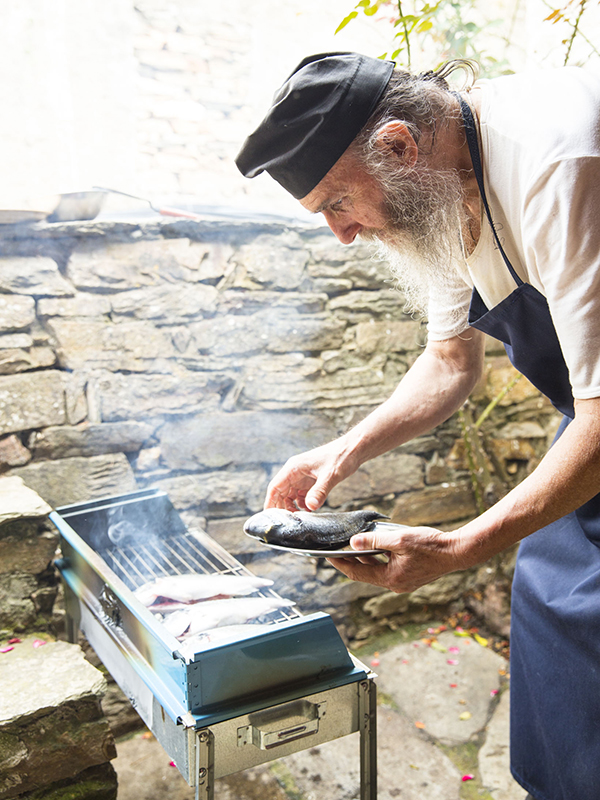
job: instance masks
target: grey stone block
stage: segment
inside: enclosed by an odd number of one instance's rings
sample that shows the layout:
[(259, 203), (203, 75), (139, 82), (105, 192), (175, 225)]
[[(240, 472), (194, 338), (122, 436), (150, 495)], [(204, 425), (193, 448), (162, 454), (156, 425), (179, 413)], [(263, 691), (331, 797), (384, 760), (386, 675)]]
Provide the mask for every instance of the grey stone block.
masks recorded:
[(121, 453), (117, 454), (66, 458), (49, 461), (33, 462), (23, 467), (11, 470), (9, 474), (21, 477), (25, 483), (47, 501), (53, 507), (134, 490), (136, 486), (134, 475), (126, 456)]
[[(461, 793), (461, 775), (447, 756), (418, 731), (410, 721), (391, 709), (378, 707), (378, 759), (377, 764), (378, 800), (437, 800), (459, 800)], [(358, 734), (352, 734), (289, 756), (281, 761), (281, 765), (292, 777), (295, 784), (307, 800), (355, 800), (359, 795), (359, 765)]]
[(0, 477), (0, 525), (10, 520), (16, 520), (26, 518), (32, 518), (36, 519), (47, 516), (52, 509), (36, 492), (26, 486), (20, 477)]
[(74, 294), (74, 288), (59, 272), (57, 264), (53, 259), (42, 256), (24, 257), (0, 258), (0, 290), (7, 292), (44, 297), (68, 296)]
[(486, 729), (486, 736), (485, 741), (479, 752), (478, 760), (482, 783), (490, 793), (495, 800), (525, 800), (529, 796), (524, 789), (517, 784), (510, 772), (509, 733), (509, 721), (510, 703), (509, 690), (502, 692), (500, 700)]
[(60, 426), (62, 427), (51, 426), (33, 434), (29, 443), (35, 458), (57, 459), (78, 456), (89, 456), (120, 452), (138, 452), (153, 435), (154, 426), (134, 421), (96, 424), (85, 423), (72, 427)]
[(181, 509), (195, 508), (204, 515), (211, 517), (227, 517), (248, 515), (258, 511), (262, 508), (268, 480), (266, 470), (243, 470), (229, 473), (225, 471), (178, 476), (155, 482), (156, 486), (166, 491), (176, 508)]
[[(438, 647), (445, 648), (445, 653), (421, 641), (399, 645), (382, 654), (378, 668), (378, 684), (383, 691), (392, 696), (402, 712), (411, 720), (423, 723), (425, 731), (444, 745), (452, 746), (469, 741), (484, 729), (490, 714), (493, 700), (490, 693), (500, 688), (501, 682), (500, 669), (507, 670), (507, 662), (500, 655), (485, 647), (480, 646), (474, 639), (457, 637), (449, 631), (437, 636)], [(450, 647), (457, 648), (458, 652), (450, 651)]]
[(12, 294), (2, 294), (0, 297), (0, 331), (9, 331), (20, 330), (28, 327), (35, 319), (35, 303), (33, 298), (27, 296)]
[(218, 468), (230, 465), (242, 465), (254, 463), (273, 463), (280, 464), (296, 453), (310, 449), (332, 439), (335, 435), (335, 430), (327, 418), (313, 414), (302, 415), (285, 413), (273, 414), (240, 411), (234, 414), (199, 414), (191, 418), (167, 422), (158, 432), (164, 461), (172, 469)]
[(65, 378), (60, 372), (52, 370), (27, 374), (13, 375), (0, 377), (0, 434), (20, 431), (64, 423), (66, 419), (65, 398)]
[(3, 798), (13, 798), (26, 792), (38, 790), (54, 782), (74, 777), (89, 767), (105, 763), (116, 756), (114, 741), (100, 707), (99, 698), (105, 690), (105, 681), (101, 673), (85, 661), (80, 647), (62, 642), (52, 642), (34, 650), (31, 640), (25, 640), (3, 656), (0, 666), (0, 681), (4, 689), (0, 701), (0, 792)]

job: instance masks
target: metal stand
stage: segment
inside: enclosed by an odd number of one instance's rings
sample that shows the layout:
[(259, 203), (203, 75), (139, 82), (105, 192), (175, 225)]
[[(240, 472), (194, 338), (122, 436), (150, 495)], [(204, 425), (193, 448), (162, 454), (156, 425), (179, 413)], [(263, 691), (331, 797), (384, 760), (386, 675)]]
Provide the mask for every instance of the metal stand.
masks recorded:
[(196, 775), (195, 800), (213, 800), (214, 796), (214, 736), (209, 729), (197, 731), (196, 742)]
[(79, 600), (73, 591), (64, 580), (62, 582), (64, 593), (65, 615), (65, 632), (68, 642), (78, 644), (80, 620), (81, 615), (80, 611)]
[[(233, 725), (233, 731), (237, 732), (235, 744), (231, 744), (226, 763), (220, 765), (217, 777), (222, 777), (250, 766), (243, 763), (240, 749), (253, 748), (259, 753), (301, 739), (307, 739), (303, 749), (310, 747), (311, 722), (287, 729), (278, 723), (275, 728), (269, 728), (268, 721), (277, 719), (271, 708), (264, 716), (264, 723), (245, 724), (250, 718), (246, 717), (216, 726), (195, 731), (195, 800), (214, 800), (215, 764), (215, 741), (222, 733), (223, 725)], [(377, 689), (373, 679), (366, 679), (356, 684), (354, 712), (358, 721), (354, 731), (358, 729), (360, 737), (360, 800), (377, 800), (377, 768), (376, 707)], [(327, 702), (316, 707), (314, 730), (318, 730), (318, 719), (325, 716)], [(286, 704), (287, 710), (297, 706), (305, 701)], [(261, 758), (252, 763), (264, 763), (268, 759)], [(260, 711), (255, 717), (261, 717)]]
[(376, 720), (377, 708), (376, 700), (377, 696), (377, 688), (374, 680), (360, 681), (359, 688), (360, 763), (360, 800), (377, 800), (377, 724)]

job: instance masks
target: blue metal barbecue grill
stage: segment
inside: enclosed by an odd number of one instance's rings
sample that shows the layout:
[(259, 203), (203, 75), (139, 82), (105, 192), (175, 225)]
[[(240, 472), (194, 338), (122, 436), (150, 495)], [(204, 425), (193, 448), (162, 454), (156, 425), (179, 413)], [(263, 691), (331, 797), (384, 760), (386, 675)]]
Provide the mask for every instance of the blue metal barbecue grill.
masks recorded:
[[(373, 674), (347, 651), (329, 615), (318, 613), (303, 616), (293, 608), (281, 609), (265, 618), (269, 628), (228, 643), (208, 643), (192, 656), (182, 654), (180, 644), (134, 596), (135, 589), (158, 577), (187, 573), (252, 574), (204, 531), (187, 529), (164, 492), (153, 489), (61, 507), (50, 515), (60, 533), (62, 558), (56, 563), (64, 581), (68, 636), (74, 642), (80, 628), (108, 670), (189, 783), (196, 788), (196, 800), (213, 800), (215, 779), (360, 730), (361, 800), (376, 799), (376, 690)], [(270, 588), (259, 591), (260, 596), (278, 595)]]

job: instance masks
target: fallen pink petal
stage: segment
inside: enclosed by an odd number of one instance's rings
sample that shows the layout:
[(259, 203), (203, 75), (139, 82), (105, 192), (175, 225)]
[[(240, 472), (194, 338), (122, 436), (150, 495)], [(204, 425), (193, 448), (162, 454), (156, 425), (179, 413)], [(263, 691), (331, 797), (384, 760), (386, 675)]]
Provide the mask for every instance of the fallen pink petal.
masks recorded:
[(8, 647), (0, 648), (0, 653), (6, 653), (11, 651), (14, 650), (14, 647), (10, 646)]
[(459, 664), (457, 663), (459, 663), (457, 659), (447, 659), (447, 663), (448, 665), (452, 665), (454, 666)]
[(8, 643), (9, 645), (21, 643), (23, 641), (19, 638), (15, 638), (8, 639)]
[(448, 652), (456, 654), (460, 652), (459, 648), (455, 646), (452, 646), (448, 648)]
[(169, 764), (169, 766), (174, 767), (176, 767), (176, 765), (174, 761), (170, 761)]
[(45, 645), (46, 641), (39, 639), (34, 639), (32, 643), (32, 647), (37, 648), (38, 648)]
[(375, 658), (370, 661), (372, 667), (376, 667), (380, 665), (380, 663), (379, 659)]
[(471, 774), (466, 774), (462, 776), (462, 781), (464, 782), (468, 781), (473, 780), (475, 776)]
[(499, 690), (498, 689), (494, 689), (490, 691), (490, 697), (491, 695), (493, 697), (497, 695)]

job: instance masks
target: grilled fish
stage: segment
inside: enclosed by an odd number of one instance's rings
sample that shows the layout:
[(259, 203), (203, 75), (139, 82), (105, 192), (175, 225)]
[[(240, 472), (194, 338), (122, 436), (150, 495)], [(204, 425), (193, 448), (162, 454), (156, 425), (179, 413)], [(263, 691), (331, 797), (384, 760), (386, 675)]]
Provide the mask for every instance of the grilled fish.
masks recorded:
[(240, 625), (279, 609), (292, 607), (296, 602), (273, 596), (271, 597), (243, 598), (233, 598), (222, 600), (209, 600), (191, 606), (187, 609), (175, 612), (161, 622), (169, 632), (177, 638), (186, 638), (205, 631), (227, 625)]
[(297, 511), (293, 512), (277, 508), (269, 508), (250, 517), (244, 525), (244, 532), (267, 543), (310, 550), (332, 550), (342, 548), (348, 545), (351, 537), (355, 534), (373, 529), (376, 520), (388, 518), (378, 512), (362, 510), (350, 512), (331, 512), (317, 513)]
[(153, 606), (152, 610), (160, 610), (156, 605), (158, 598), (162, 598), (181, 603), (190, 603), (220, 596), (245, 596), (261, 589), (272, 585), (273, 581), (249, 575), (203, 574), (190, 573), (159, 578), (140, 587), (134, 593), (137, 599), (145, 606)]
[(248, 623), (236, 625), (228, 625), (205, 631), (199, 634), (186, 638), (179, 649), (182, 655), (189, 658), (193, 657), (195, 653), (205, 649), (211, 645), (222, 644), (247, 638), (256, 634), (265, 632), (273, 629), (273, 623), (261, 624), (255, 624)]

